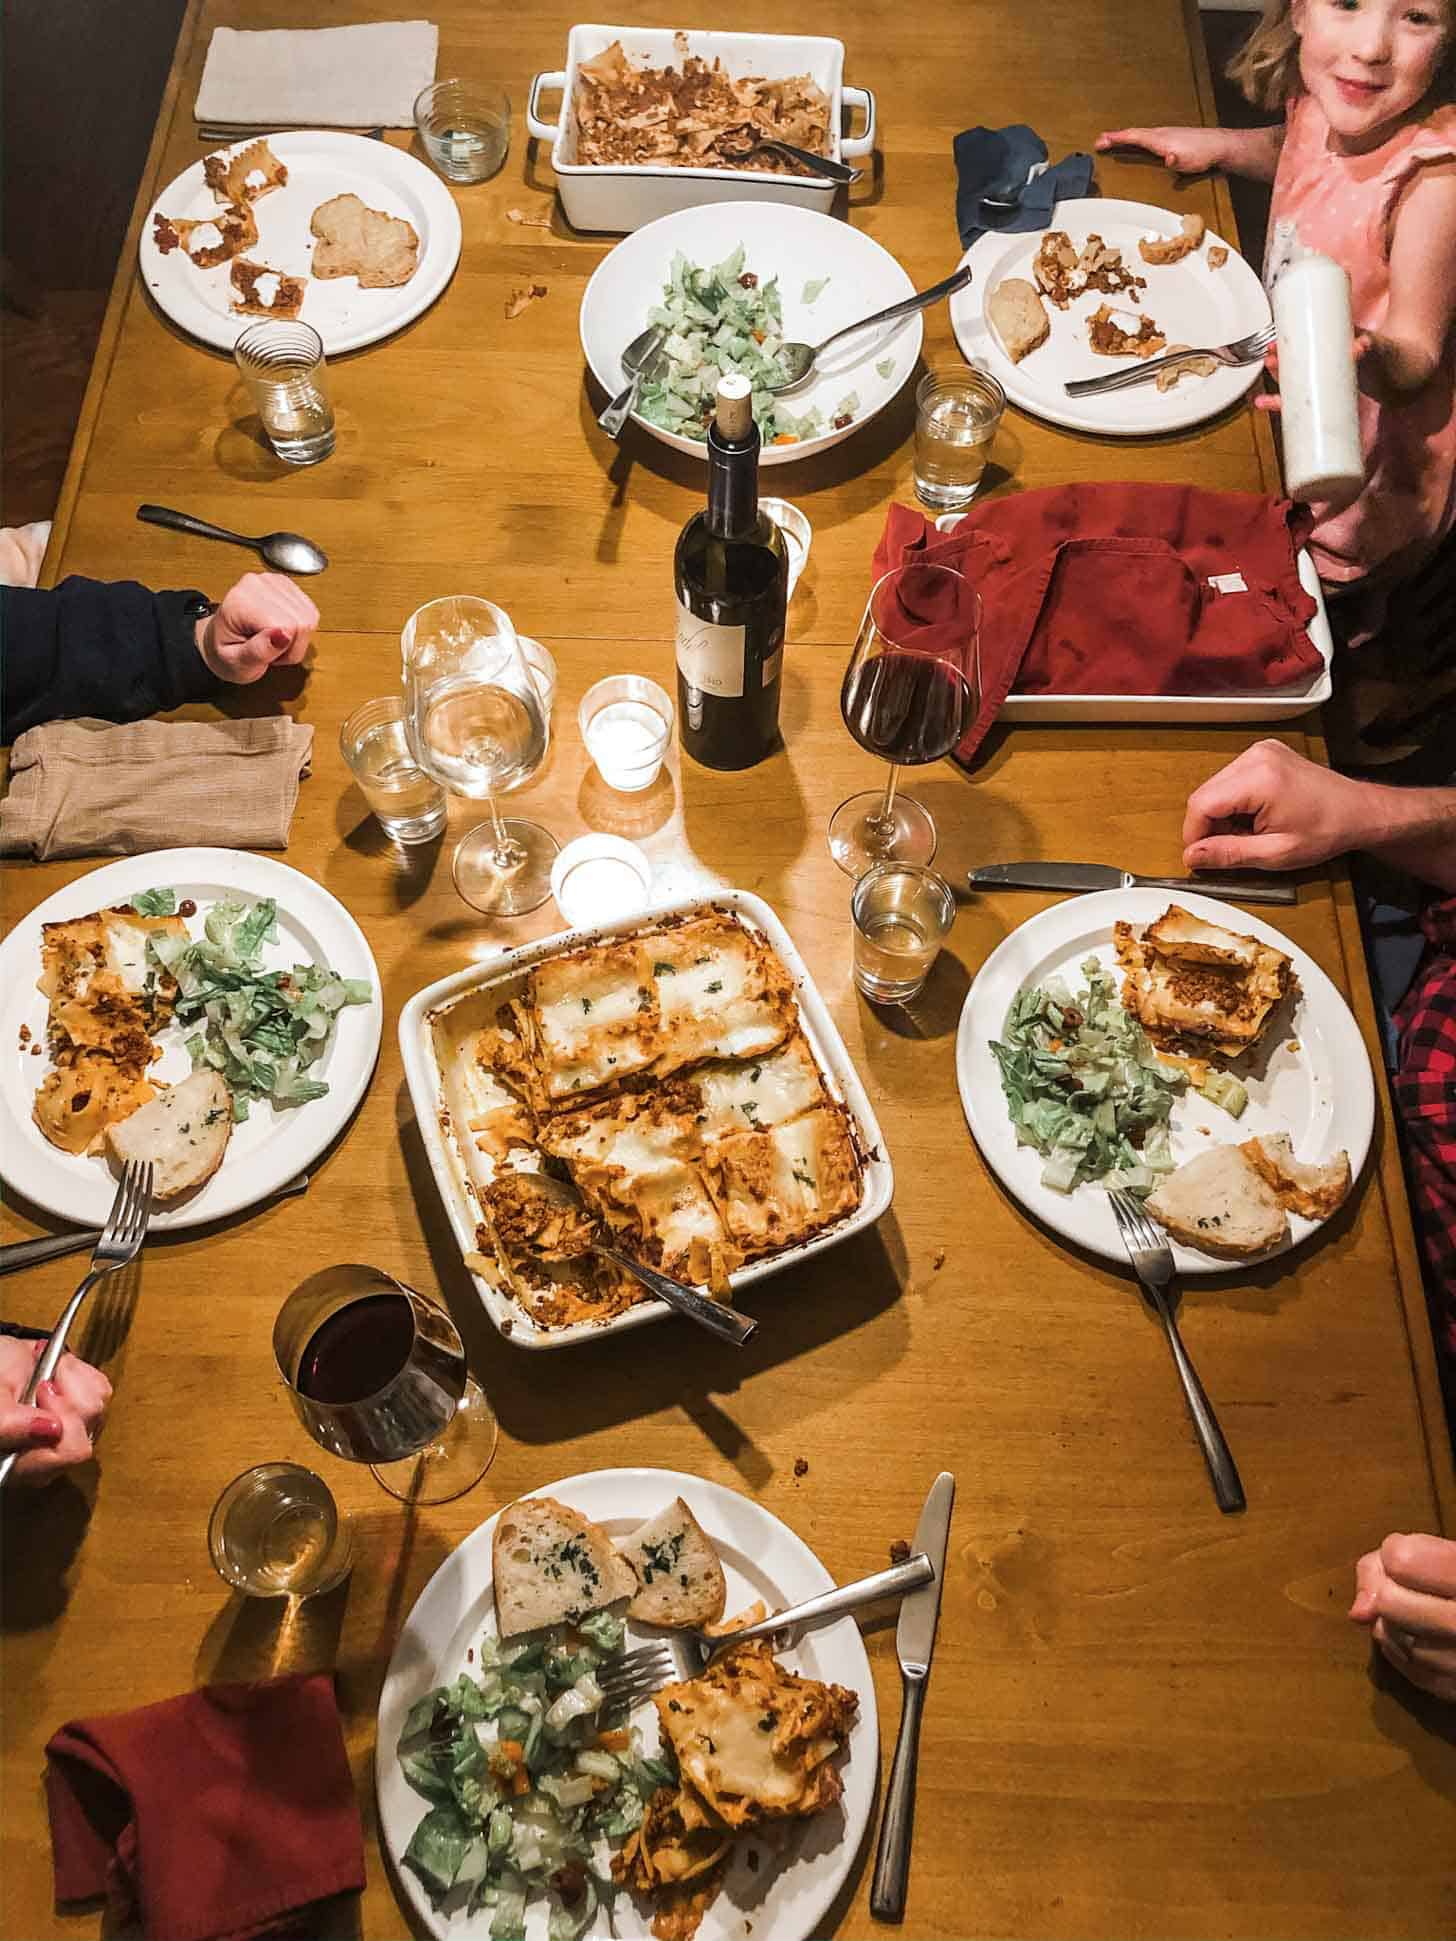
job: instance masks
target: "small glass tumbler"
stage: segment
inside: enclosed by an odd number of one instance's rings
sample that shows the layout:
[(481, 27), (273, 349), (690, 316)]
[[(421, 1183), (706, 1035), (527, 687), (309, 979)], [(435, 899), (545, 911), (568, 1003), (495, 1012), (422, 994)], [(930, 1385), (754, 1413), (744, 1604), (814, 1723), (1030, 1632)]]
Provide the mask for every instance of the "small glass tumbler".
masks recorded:
[(504, 163), (510, 140), (510, 100), (504, 91), (491, 85), (456, 78), (437, 81), (421, 91), (414, 104), (414, 119), (430, 161), (448, 181), (471, 184), (492, 176)]
[(316, 329), (303, 322), (262, 320), (244, 329), (234, 343), (234, 358), (257, 407), (267, 439), (278, 457), (290, 465), (311, 465), (328, 457), (335, 448), (335, 417), (326, 392), (324, 344)]
[(584, 743), (604, 782), (613, 790), (628, 794), (646, 789), (657, 779), (673, 727), (675, 707), (662, 687), (645, 677), (629, 674), (605, 678), (590, 687), (580, 703), (578, 722)]
[(936, 512), (959, 510), (970, 504), (980, 485), (1006, 404), (1006, 393), (991, 373), (970, 367), (961, 370), (926, 373), (916, 390), (914, 485), (921, 502)]
[(518, 635), (522, 655), (538, 694), (547, 738), (549, 744), (551, 721), (558, 676), (556, 663), (551, 653), (542, 643), (524, 635)]
[(348, 1519), (340, 1515), (325, 1482), (313, 1472), (289, 1461), (260, 1464), (238, 1476), (221, 1494), (211, 1514), (207, 1541), (214, 1566), (227, 1582), (251, 1597), (311, 1597), (336, 1587), (352, 1567), (352, 1538)]
[(390, 694), (364, 703), (347, 718), (340, 731), (340, 750), (369, 806), (387, 835), (399, 843), (412, 844), (434, 840), (444, 831), (447, 814), (447, 797), (443, 787), (417, 766), (406, 737), (403, 696)]
[(796, 584), (807, 562), (812, 540), (812, 527), (806, 515), (797, 507), (779, 498), (760, 497), (759, 506), (779, 529), (784, 538), (788, 561), (787, 597), (791, 599)]
[(888, 861), (872, 867), (856, 881), (851, 900), (855, 983), (866, 997), (880, 1004), (904, 1003), (919, 992), (954, 921), (957, 906), (946, 879), (922, 865)]

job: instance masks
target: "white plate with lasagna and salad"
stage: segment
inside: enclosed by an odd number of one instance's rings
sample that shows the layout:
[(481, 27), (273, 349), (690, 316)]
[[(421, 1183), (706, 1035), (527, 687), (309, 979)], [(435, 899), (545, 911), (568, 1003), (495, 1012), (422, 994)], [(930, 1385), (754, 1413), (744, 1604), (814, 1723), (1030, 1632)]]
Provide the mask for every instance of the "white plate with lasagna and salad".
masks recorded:
[(985, 961), (965, 1001), (956, 1040), (957, 1079), (966, 1118), (981, 1154), (1002, 1185), (1048, 1228), (1121, 1266), (1127, 1259), (1105, 1188), (1123, 1186), (1140, 1198), (1168, 1234), (1180, 1274), (1206, 1274), (1271, 1257), (1308, 1238), (1341, 1206), (1367, 1159), (1376, 1102), (1369, 1060), (1355, 1020), (1337, 989), (1309, 956), (1262, 919), (1194, 894), (1133, 888), (1072, 898), (1022, 923)]
[[(381, 1691), (374, 1762), (381, 1839), (420, 1930), (438, 1941), (486, 1941), (493, 1932), (564, 1941), (607, 1933), (639, 1941), (657, 1930), (703, 1941), (811, 1941), (847, 1877), (868, 1827), (878, 1768), (878, 1724), (873, 1682), (860, 1631), (850, 1617), (802, 1632), (778, 1649), (751, 1644), (624, 1718), (604, 1713), (595, 1674), (614, 1651), (659, 1640), (662, 1625), (759, 1617), (831, 1588), (835, 1580), (799, 1537), (761, 1506), (725, 1487), (674, 1471), (623, 1468), (582, 1474), (548, 1485), (484, 1521), (436, 1570), (405, 1621)], [(659, 1583), (663, 1563), (673, 1564), (670, 1598)], [(661, 1729), (670, 1695), (672, 1735)]]
[(451, 1225), (493, 1324), (516, 1346), (541, 1350), (666, 1318), (668, 1310), (622, 1270), (585, 1250), (593, 1228), (629, 1254), (725, 1298), (862, 1230), (889, 1209), (894, 1175), (871, 1104), (802, 960), (772, 909), (749, 892), (730, 890), (538, 941), (431, 985), (406, 1003), (399, 1025), (405, 1071), (421, 1132)]
[[(873, 238), (819, 211), (744, 200), (682, 210), (650, 222), (621, 241), (597, 267), (582, 298), (580, 332), (586, 360), (599, 385), (611, 397), (627, 384), (620, 353), (653, 322), (666, 327), (665, 366), (645, 379), (632, 417), (643, 428), (678, 451), (706, 458), (706, 430), (720, 373), (739, 372), (753, 381), (770, 369), (777, 342), (796, 339), (816, 346), (839, 330), (914, 294), (914, 285), (901, 265)], [(915, 372), (924, 336), (919, 315), (855, 335), (832, 349), (802, 388), (775, 397), (756, 383), (752, 401), (762, 440), (761, 466), (785, 464), (840, 443), (886, 408)]]
[(415, 156), (388, 143), (341, 131), (278, 132), (238, 142), (201, 158), (168, 184), (148, 214), (139, 239), (140, 274), (159, 307), (178, 327), (219, 350), (230, 351), (242, 330), (260, 317), (301, 320), (317, 329), (330, 356), (373, 344), (417, 318), (443, 293), (458, 263), (462, 238), (459, 211), (442, 179)]
[(313, 880), (272, 859), (221, 848), (163, 850), (105, 865), (77, 878), (19, 921), (0, 945), (0, 1172), (15, 1195), (80, 1226), (103, 1226), (115, 1195), (119, 1159), (134, 1151), (158, 1155), (154, 1230), (187, 1228), (230, 1215), (267, 1199), (309, 1166), (346, 1125), (368, 1085), (381, 1040), (383, 1010), (378, 969), (364, 934), (341, 904)]
[(1014, 404), (1054, 425), (1112, 436), (1161, 436), (1205, 421), (1237, 405), (1261, 379), (1262, 362), (1232, 368), (1206, 360), (1161, 388), (1158, 380), (1096, 396), (1072, 399), (1063, 388), (1068, 381), (1127, 371), (1138, 356), (1226, 344), (1271, 322), (1270, 302), (1256, 273), (1234, 246), (1203, 227), (1200, 217), (1185, 218), (1155, 206), (1109, 198), (1077, 198), (1057, 203), (1049, 230), (1014, 234), (988, 230), (964, 254), (974, 279), (950, 300), (951, 323), (964, 356), (995, 374)]

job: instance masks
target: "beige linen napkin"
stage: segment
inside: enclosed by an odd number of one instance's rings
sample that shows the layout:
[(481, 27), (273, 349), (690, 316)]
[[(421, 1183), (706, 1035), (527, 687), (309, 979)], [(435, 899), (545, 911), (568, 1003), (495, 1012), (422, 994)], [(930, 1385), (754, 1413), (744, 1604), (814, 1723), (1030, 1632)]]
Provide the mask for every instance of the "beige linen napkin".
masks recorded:
[(287, 124), (324, 127), (413, 126), (413, 100), (435, 77), (439, 30), (432, 21), (412, 20), (309, 30), (240, 31), (218, 26), (211, 38), (194, 111), (197, 122), (278, 127)]
[(301, 780), (311, 765), (313, 728), (282, 716), (219, 722), (165, 722), (152, 719), (122, 726), (87, 718), (43, 725), (20, 735), (11, 751), (9, 792), (0, 804), (0, 853), (26, 855), (40, 861), (89, 855), (128, 855), (179, 845), (285, 849)]

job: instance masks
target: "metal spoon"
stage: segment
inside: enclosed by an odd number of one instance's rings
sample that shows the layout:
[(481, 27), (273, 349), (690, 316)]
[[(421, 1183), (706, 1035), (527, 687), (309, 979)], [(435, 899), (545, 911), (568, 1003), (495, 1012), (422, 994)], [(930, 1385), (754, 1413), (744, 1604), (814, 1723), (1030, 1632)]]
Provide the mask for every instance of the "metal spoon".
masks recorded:
[(778, 139), (760, 135), (756, 130), (745, 129), (746, 145), (731, 150), (734, 161), (746, 159), (764, 150), (775, 151), (797, 165), (801, 171), (820, 175), (841, 184), (851, 184), (859, 180), (865, 172), (861, 169), (808, 151)]
[(637, 336), (621, 354), (620, 362), (630, 378), (628, 385), (614, 397), (598, 416), (598, 425), (614, 440), (618, 438), (635, 405), (638, 391), (665, 338), (663, 326), (652, 325)]
[(796, 388), (810, 376), (819, 357), (832, 346), (853, 332), (900, 319), (928, 308), (965, 287), (973, 278), (969, 265), (962, 265), (953, 275), (930, 288), (857, 322), (842, 328), (816, 347), (797, 341), (788, 341), (781, 345), (775, 355), (786, 374), (779, 382), (760, 381), (763, 389), (775, 394)]
[(244, 536), (179, 511), (144, 503), (136, 509), (139, 520), (195, 536), (216, 539), (258, 550), (267, 564), (285, 572), (307, 575), (322, 572), (329, 565), (327, 555), (311, 541), (294, 532), (278, 531), (256, 537)]

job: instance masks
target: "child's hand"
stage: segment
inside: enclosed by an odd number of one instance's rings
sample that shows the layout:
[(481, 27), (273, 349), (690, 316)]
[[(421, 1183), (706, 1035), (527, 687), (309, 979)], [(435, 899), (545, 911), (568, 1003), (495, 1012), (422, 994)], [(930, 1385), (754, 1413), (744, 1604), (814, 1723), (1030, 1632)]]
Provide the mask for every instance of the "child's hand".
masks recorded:
[(290, 666), (303, 660), (320, 618), (313, 601), (286, 576), (274, 573), (248, 573), (227, 592), (215, 613), (197, 625), (198, 652), (216, 677), (233, 684), (248, 684), (261, 678), (273, 665)]
[(1134, 127), (1104, 132), (1098, 136), (1094, 145), (1098, 152), (1125, 146), (1145, 150), (1157, 157), (1167, 168), (1181, 174), (1197, 174), (1221, 165), (1225, 156), (1224, 130), (1216, 128), (1166, 126), (1147, 128)]

